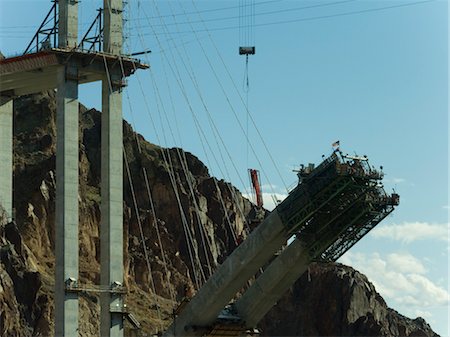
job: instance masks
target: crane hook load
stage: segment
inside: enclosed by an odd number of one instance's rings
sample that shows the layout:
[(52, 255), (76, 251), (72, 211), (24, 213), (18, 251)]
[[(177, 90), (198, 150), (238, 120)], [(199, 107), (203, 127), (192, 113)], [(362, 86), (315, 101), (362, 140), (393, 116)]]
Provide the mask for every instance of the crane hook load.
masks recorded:
[(239, 55), (254, 55), (255, 53), (255, 46), (248, 47), (240, 46), (239, 49)]

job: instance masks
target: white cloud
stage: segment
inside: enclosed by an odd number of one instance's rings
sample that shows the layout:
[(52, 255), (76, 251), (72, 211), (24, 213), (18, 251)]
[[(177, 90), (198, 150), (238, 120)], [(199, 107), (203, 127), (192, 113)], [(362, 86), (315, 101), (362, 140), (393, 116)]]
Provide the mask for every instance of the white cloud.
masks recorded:
[(445, 224), (436, 224), (424, 222), (406, 222), (402, 224), (396, 224), (377, 227), (372, 231), (370, 235), (375, 238), (385, 238), (406, 243), (410, 243), (415, 241), (429, 239), (443, 241), (449, 241), (448, 232), (449, 234), (449, 223)]
[[(263, 199), (264, 208), (265, 208), (270, 211), (274, 209), (276, 206), (275, 200), (283, 201), (287, 196), (287, 194), (279, 193), (271, 194), (273, 193), (262, 193)], [(253, 202), (255, 202), (253, 195), (249, 195), (244, 193), (242, 195)]]
[(275, 200), (278, 202), (279, 201), (283, 201), (287, 196), (287, 194), (277, 193), (275, 194), (263, 193), (263, 198), (264, 204), (266, 209), (271, 210), (272, 210), (276, 207)]
[(385, 183), (399, 184), (402, 183), (406, 182), (406, 179), (397, 177), (392, 177), (394, 178), (386, 178), (382, 181)]
[(415, 274), (409, 274), (408, 277), (415, 286), (420, 290), (426, 294), (427, 298), (421, 296), (424, 300), (423, 303), (425, 307), (429, 306), (438, 305), (448, 305), (450, 302), (450, 297), (448, 292), (444, 289), (433, 283), (433, 282), (423, 275)]
[(429, 319), (433, 316), (432, 315), (430, 312), (421, 310), (420, 309), (416, 309), (418, 310), (415, 310), (415, 315), (419, 317), (426, 318), (424, 319)]
[(417, 259), (413, 256), (409, 254), (403, 253), (393, 253), (388, 255), (387, 260), (390, 266), (396, 270), (400, 272), (407, 273), (411, 273), (424, 274), (426, 271), (426, 269), (419, 259)]
[(410, 295), (405, 295), (407, 296), (401, 296), (397, 298), (396, 297), (396, 302), (400, 303), (404, 305), (409, 306), (420, 307), (422, 304), (417, 298)]
[(367, 254), (347, 252), (340, 260), (341, 263), (347, 264), (364, 273), (375, 286), (377, 290), (388, 302), (393, 303), (402, 308), (403, 312), (414, 315), (413, 310), (422, 310), (428, 307), (445, 306), (450, 304), (450, 296), (447, 290), (435, 283), (425, 276), (426, 269), (423, 263), (418, 259), (410, 254), (404, 253), (394, 253), (383, 256), (378, 253)]

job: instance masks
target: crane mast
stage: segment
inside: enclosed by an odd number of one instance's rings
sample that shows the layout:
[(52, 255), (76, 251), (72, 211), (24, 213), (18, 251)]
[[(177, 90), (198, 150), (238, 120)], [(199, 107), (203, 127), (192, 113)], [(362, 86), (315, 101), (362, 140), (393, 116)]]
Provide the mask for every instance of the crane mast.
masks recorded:
[(262, 208), (263, 206), (263, 199), (261, 187), (260, 182), (259, 171), (255, 169), (248, 169), (249, 173), (250, 181), (252, 185), (253, 193), (254, 193), (257, 207)]

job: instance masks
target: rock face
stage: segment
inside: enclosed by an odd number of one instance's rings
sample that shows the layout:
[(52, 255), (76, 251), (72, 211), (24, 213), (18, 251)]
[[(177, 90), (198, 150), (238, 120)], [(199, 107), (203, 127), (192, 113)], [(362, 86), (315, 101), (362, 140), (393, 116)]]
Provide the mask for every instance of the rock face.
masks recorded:
[[(127, 294), (124, 301), (143, 326), (140, 335), (153, 334), (170, 324), (173, 311), (183, 297), (192, 295), (198, 285), (236, 246), (236, 238), (244, 232), (244, 218), (254, 211), (251, 204), (230, 184), (210, 176), (207, 169), (195, 156), (180, 149), (164, 149), (147, 142), (124, 122), (124, 145), (129, 174), (124, 176), (124, 251)], [(15, 155), (14, 160), (16, 224), (4, 224), (0, 214), (0, 336), (52, 336), (54, 329), (53, 289), (54, 285), (55, 167), (56, 132), (55, 119), (56, 106), (54, 92), (50, 91), (42, 94), (27, 96), (16, 100), (14, 104), (15, 123), (14, 136)], [(315, 282), (309, 282), (303, 277), (268, 315), (261, 325), (264, 335), (332, 335), (435, 336), (425, 321), (408, 319), (387, 308), (385, 303), (365, 277), (349, 267), (331, 265), (311, 267), (311, 276)], [(80, 191), (79, 195), (80, 209), (79, 234), (80, 284), (88, 290), (99, 284), (100, 160), (100, 113), (80, 106)], [(98, 294), (87, 290), (80, 295), (80, 336), (96, 336), (99, 330), (99, 315)], [(149, 259), (149, 270), (143, 247), (145, 242)], [(127, 324), (127, 334), (134, 334)], [(150, 183), (148, 190), (144, 179)]]
[(403, 316), (388, 307), (385, 302), (365, 276), (352, 268), (338, 263), (330, 263), (328, 264), (312, 264), (309, 269), (267, 315), (261, 324), (263, 336), (438, 336), (422, 318), (411, 319)]

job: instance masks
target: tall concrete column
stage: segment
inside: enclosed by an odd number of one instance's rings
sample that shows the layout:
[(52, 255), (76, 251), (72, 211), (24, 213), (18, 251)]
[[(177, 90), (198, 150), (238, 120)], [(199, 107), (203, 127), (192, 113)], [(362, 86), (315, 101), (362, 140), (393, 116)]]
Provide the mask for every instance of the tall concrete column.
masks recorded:
[[(100, 231), (101, 251), (101, 285), (112, 289), (123, 284), (123, 179), (123, 154), (122, 117), (122, 95), (119, 87), (114, 86), (106, 78), (102, 83), (102, 101), (101, 156), (101, 227)], [(123, 336), (123, 319), (122, 315), (123, 305), (123, 296), (119, 293), (104, 293), (101, 300), (101, 336)], [(113, 82), (120, 79), (120, 75), (111, 73), (111, 78)]]
[(13, 138), (13, 102), (11, 98), (7, 97), (0, 97), (0, 203), (5, 210), (9, 219), (13, 218)]
[(58, 27), (58, 48), (75, 48), (78, 44), (78, 4), (79, 0), (59, 0), (58, 4), (59, 8), (59, 12), (58, 14), (59, 18)]
[[(102, 82), (102, 118), (101, 141), (101, 224), (100, 232), (101, 250), (101, 285), (112, 290), (116, 287), (123, 284), (123, 188), (123, 159), (122, 112), (122, 97), (120, 85), (116, 85), (121, 81), (120, 67), (105, 69), (105, 77)], [(103, 50), (109, 54), (120, 55), (122, 51), (122, 13), (123, 7), (122, 0), (104, 0), (104, 26), (103, 30), (104, 36)], [(101, 336), (123, 337), (123, 298), (121, 293), (102, 293), (101, 300)]]
[(122, 53), (123, 35), (122, 37), (123, 31), (123, 0), (104, 0), (104, 43), (103, 50), (108, 53), (116, 55), (120, 55)]
[[(78, 151), (79, 144), (78, 125), (78, 68), (74, 65), (70, 63), (58, 69), (57, 80), (57, 144), (56, 167), (56, 215), (55, 238), (55, 255), (56, 259), (55, 276), (55, 336), (78, 336), (78, 296), (76, 292), (67, 291), (68, 287), (77, 285), (79, 270), (78, 257), (79, 253), (78, 244)], [(78, 32), (78, 0), (59, 0), (58, 48), (73, 48), (77, 46)]]
[(56, 202), (55, 251), (56, 260), (55, 277), (55, 336), (78, 336), (78, 296), (76, 292), (67, 291), (68, 286), (76, 287), (78, 280), (78, 192), (79, 172), (78, 167), (79, 157), (78, 96), (77, 67), (70, 65), (60, 67), (58, 71), (57, 104), (57, 128), (56, 183)]

